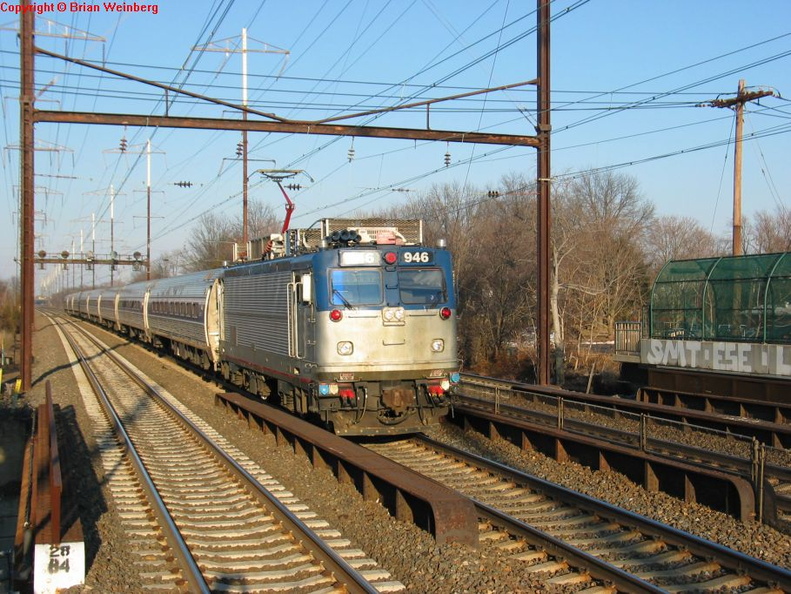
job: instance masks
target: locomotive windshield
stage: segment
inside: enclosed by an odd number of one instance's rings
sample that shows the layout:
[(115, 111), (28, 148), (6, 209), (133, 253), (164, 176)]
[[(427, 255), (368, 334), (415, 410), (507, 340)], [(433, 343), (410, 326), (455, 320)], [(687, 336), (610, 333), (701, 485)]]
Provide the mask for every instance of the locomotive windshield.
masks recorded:
[(438, 269), (399, 269), (398, 276), (401, 302), (405, 304), (432, 305), (447, 301), (447, 297), (444, 276), (442, 270)]
[(331, 271), (331, 304), (336, 305), (343, 305), (347, 306), (380, 304), (383, 299), (382, 277), (380, 269), (337, 269)]

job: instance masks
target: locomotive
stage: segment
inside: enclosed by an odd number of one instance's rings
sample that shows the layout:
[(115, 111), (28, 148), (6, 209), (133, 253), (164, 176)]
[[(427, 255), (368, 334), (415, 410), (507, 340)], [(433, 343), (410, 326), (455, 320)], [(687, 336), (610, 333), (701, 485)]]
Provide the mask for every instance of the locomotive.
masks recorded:
[(66, 311), (174, 354), (298, 415), (317, 418), (338, 435), (404, 434), (417, 431), (448, 413), (451, 391), (459, 380), (456, 335), (456, 303), (450, 254), (442, 243), (435, 247), (424, 246), (421, 220), (322, 219), (317, 228), (289, 230), (249, 243), (246, 263), (169, 278), (134, 283), (121, 287), (89, 290), (67, 296)]

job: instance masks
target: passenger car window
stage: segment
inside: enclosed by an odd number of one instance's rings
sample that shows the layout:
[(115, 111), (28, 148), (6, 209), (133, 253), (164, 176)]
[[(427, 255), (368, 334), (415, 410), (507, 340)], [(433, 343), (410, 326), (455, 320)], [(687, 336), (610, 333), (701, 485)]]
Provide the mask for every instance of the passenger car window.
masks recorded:
[(337, 269), (331, 271), (330, 283), (331, 301), (332, 305), (343, 305), (350, 306), (368, 304), (380, 304), (383, 299), (383, 292), (381, 271), (377, 269)]

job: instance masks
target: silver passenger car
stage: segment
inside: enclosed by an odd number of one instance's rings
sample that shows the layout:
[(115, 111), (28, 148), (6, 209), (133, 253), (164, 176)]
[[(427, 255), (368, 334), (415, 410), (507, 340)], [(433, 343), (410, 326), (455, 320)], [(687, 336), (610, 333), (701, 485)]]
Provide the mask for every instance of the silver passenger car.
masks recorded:
[(146, 341), (150, 341), (150, 335), (148, 331), (147, 312), (148, 291), (153, 281), (143, 281), (124, 286), (119, 290), (117, 308), (119, 326), (130, 335)]
[(218, 280), (223, 272), (222, 268), (182, 276), (156, 280), (151, 283), (144, 298), (144, 316), (151, 338), (155, 344), (166, 346), (177, 356), (189, 360), (205, 369), (216, 369), (219, 358), (219, 343)]

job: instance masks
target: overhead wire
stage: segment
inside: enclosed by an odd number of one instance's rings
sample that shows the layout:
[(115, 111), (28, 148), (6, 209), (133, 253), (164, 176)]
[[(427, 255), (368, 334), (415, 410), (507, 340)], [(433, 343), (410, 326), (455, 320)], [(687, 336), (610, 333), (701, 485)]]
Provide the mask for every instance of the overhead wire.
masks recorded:
[[(657, 106), (656, 102), (652, 102), (650, 106), (648, 100), (642, 100), (646, 103), (638, 106), (629, 106), (625, 105), (620, 107), (624, 109), (641, 108), (650, 108), (654, 109), (658, 107)], [(216, 5), (218, 9), (222, 6), (223, 2), (220, 2), (220, 3)], [(196, 67), (197, 65), (197, 59), (193, 62), (192, 66)], [(485, 155), (481, 155), (481, 157), (491, 156), (490, 155), (492, 154), (489, 154)], [(445, 168), (438, 168), (437, 172), (438, 171), (441, 171)], [(426, 91), (422, 91), (416, 90), (416, 93), (424, 92)], [(607, 110), (610, 111), (616, 111), (618, 106), (617, 105), (615, 110)], [(348, 49), (347, 47), (347, 52), (351, 49), (351, 45)], [(583, 4), (586, 2), (581, 2), (583, 3), (577, 3), (579, 4)], [(187, 60), (185, 60), (185, 65), (187, 62)], [(126, 180), (127, 178), (128, 180), (128, 174), (127, 176)], [(419, 88), (423, 88), (425, 87), (421, 87)], [(413, 96), (417, 96), (419, 95), (415, 95)], [(348, 55), (348, 52), (347, 54), (344, 55)], [(496, 54), (493, 55), (496, 56)], [(260, 6), (259, 9), (260, 11)], [(431, 174), (426, 174), (429, 175)]]
[[(791, 35), (791, 33), (786, 33), (725, 53), (679, 68), (626, 85), (612, 91), (596, 94), (590, 99), (594, 99), (613, 92), (621, 92), (625, 90), (683, 72), (728, 57), (777, 41)], [(656, 94), (656, 96), (643, 99), (633, 105), (638, 105), (673, 94), (685, 91), (725, 77), (744, 70), (768, 63), (791, 55), (791, 50), (764, 58), (750, 64), (737, 67), (716, 75), (707, 77), (671, 90)], [(608, 115), (598, 115), (583, 119), (553, 131), (553, 134), (573, 128)], [(633, 106), (627, 105), (622, 107), (619, 111), (631, 108)], [(587, 100), (583, 99), (574, 103), (578, 104)]]
[[(196, 47), (211, 28), (208, 38), (211, 39), (225, 19), (236, 0), (218, 0), (210, 10), (198, 35), (196, 44), (192, 45), (182, 65), (170, 82), (181, 89), (183, 89), (200, 59), (200, 55), (194, 56), (195, 50), (191, 48)], [(127, 171), (120, 184), (121, 189), (127, 184), (136, 167), (140, 164), (143, 154), (141, 152)], [(157, 128), (151, 133), (149, 140), (153, 139), (159, 129)], [(138, 129), (133, 138), (139, 137), (143, 129)], [(109, 205), (101, 213), (102, 217), (106, 215)], [(151, 110), (155, 110), (162, 100), (160, 100)]]
[[(783, 211), (787, 208), (775, 183), (767, 160), (760, 142), (758, 142), (759, 138), (756, 138), (756, 144), (761, 164), (761, 174), (765, 181), (769, 192), (779, 210)], [(747, 123), (752, 129), (752, 123), (751, 118), (745, 117)], [(751, 135), (755, 138), (755, 132)]]
[[(492, 52), (487, 52), (484, 58), (475, 59), (468, 63), (463, 67), (456, 70), (453, 74), (437, 80), (434, 84), (442, 84), (457, 74), (466, 70), (479, 63), (487, 57), (491, 57)], [(579, 0), (560, 15), (556, 15), (553, 19), (562, 17), (582, 6), (586, 4), (590, 0)], [(504, 46), (507, 47), (514, 44), (528, 35), (535, 32), (536, 28), (534, 27), (528, 31), (509, 40)], [(298, 160), (292, 162), (293, 167), (303, 159), (312, 155), (333, 143), (333, 141), (329, 141), (320, 147), (303, 156)], [(507, 28), (527, 17), (526, 15), (514, 20), (504, 27), (500, 27), (499, 31)], [(429, 86), (420, 91), (413, 93), (410, 97), (411, 100), (433, 87)], [(371, 116), (364, 121), (361, 125), (366, 125), (381, 116)], [(435, 64), (425, 68), (422, 72), (424, 72), (438, 64)], [(476, 45), (483, 40), (480, 40), (470, 45)], [(494, 34), (490, 34), (481, 39), (485, 39)], [(442, 63), (449, 58), (445, 58), (438, 63)], [(405, 80), (410, 80), (414, 78), (413, 76)], [(455, 55), (464, 50), (459, 50)], [(536, 14), (533, 10), (530, 14)]]
[[(491, 87), (498, 53), (493, 56), (489, 73), (489, 77), (487, 81), (487, 87)], [(483, 115), (486, 108), (486, 103), (487, 95), (484, 95), (484, 102), (480, 110), (477, 129), (480, 130), (483, 119)], [(472, 162), (472, 158), (469, 161), (465, 174), (464, 181), (462, 185), (462, 189), (466, 188), (469, 178)], [(503, 30), (504, 24), (508, 14), (508, 10), (510, 6), (510, 0), (508, 0), (503, 14), (503, 24), (501, 27), (501, 33)], [(471, 157), (475, 155), (477, 145), (473, 145)], [(496, 45), (499, 46), (501, 42), (502, 34), (497, 39)]]
[[(315, 154), (325, 149), (335, 143), (339, 139), (335, 138), (327, 141), (323, 144), (304, 154), (297, 160), (293, 161), (288, 165), (295, 166), (304, 160), (309, 159)], [(361, 125), (366, 125), (378, 118), (380, 116), (371, 116), (364, 121)], [(425, 91), (425, 86), (419, 87), (421, 93)], [(414, 2), (407, 7), (410, 8), (413, 6)], [(416, 96), (416, 93), (412, 93), (412, 97)], [(397, 85), (394, 85), (388, 88), (393, 88)], [(395, 105), (399, 104), (396, 101)], [(374, 95), (375, 98), (378, 95)], [(401, 102), (403, 102), (402, 98)]]

